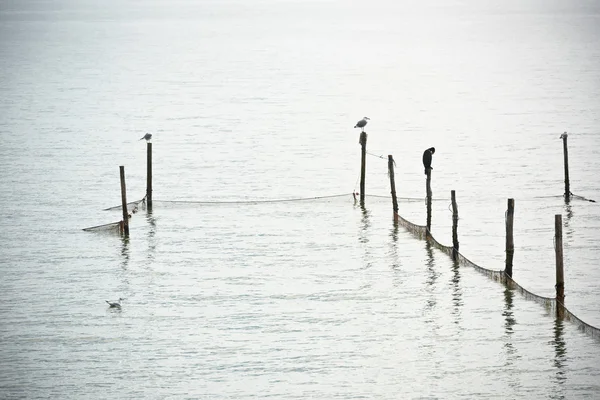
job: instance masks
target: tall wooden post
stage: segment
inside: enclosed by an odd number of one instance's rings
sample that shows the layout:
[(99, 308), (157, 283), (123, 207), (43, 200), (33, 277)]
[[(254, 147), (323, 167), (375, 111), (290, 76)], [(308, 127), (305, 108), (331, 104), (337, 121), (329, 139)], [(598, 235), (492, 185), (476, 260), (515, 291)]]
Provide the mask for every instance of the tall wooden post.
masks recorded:
[(453, 260), (457, 260), (458, 256), (459, 246), (458, 235), (457, 231), (458, 225), (458, 211), (456, 199), (455, 190), (451, 190), (452, 216), (453, 225), (452, 228), (453, 255)]
[(563, 258), (563, 250), (562, 227), (562, 218), (561, 214), (555, 214), (555, 243), (556, 265), (556, 300), (561, 304), (557, 307), (557, 311), (561, 308), (564, 303), (564, 281)]
[(146, 199), (148, 211), (152, 209), (152, 143), (148, 141), (147, 146), (147, 182)]
[(361, 167), (360, 190), (360, 200), (361, 206), (364, 206), (365, 192), (365, 184), (366, 162), (366, 153), (367, 133), (363, 131), (360, 136), (359, 142), (361, 146)]
[(392, 155), (388, 155), (388, 171), (390, 179), (391, 193), (392, 197), (393, 213), (394, 222), (398, 222), (398, 205), (397, 201), (395, 184), (394, 167), (394, 161)]
[(125, 173), (124, 166), (119, 166), (120, 172), (121, 194), (122, 203), (123, 222), (123, 232), (125, 236), (129, 236), (129, 223), (128, 225), (129, 218), (127, 206), (126, 192)]
[(512, 273), (514, 250), (513, 228), (514, 210), (514, 199), (508, 199), (508, 209), (506, 215), (506, 257), (505, 272), (508, 276), (512, 278)]
[(426, 226), (428, 235), (431, 229), (431, 222), (432, 204), (431, 206), (432, 201), (431, 180), (431, 168), (427, 168), (426, 171), (426, 201), (427, 219)]
[(564, 165), (565, 185), (565, 192), (564, 196), (566, 201), (569, 201), (570, 199), (571, 194), (570, 189), (569, 172), (568, 161), (568, 154), (567, 139), (568, 135), (566, 131), (560, 136), (563, 140)]

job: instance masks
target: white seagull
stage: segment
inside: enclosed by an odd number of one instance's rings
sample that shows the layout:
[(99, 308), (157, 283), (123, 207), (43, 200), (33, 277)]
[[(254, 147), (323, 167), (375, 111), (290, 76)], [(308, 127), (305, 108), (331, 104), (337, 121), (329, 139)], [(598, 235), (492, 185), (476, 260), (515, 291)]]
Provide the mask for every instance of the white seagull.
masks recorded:
[(141, 140), (146, 139), (144, 140), (149, 141), (151, 139), (152, 135), (151, 133), (146, 133), (143, 137), (138, 140)]
[(121, 308), (121, 306), (120, 302), (125, 299), (121, 298), (119, 298), (119, 300), (111, 302), (112, 301), (107, 301), (105, 302), (109, 304), (109, 308)]
[(357, 122), (354, 128), (361, 128), (362, 130), (363, 133), (364, 131), (364, 127), (366, 126), (367, 122), (370, 118), (368, 117), (364, 117), (364, 118)]

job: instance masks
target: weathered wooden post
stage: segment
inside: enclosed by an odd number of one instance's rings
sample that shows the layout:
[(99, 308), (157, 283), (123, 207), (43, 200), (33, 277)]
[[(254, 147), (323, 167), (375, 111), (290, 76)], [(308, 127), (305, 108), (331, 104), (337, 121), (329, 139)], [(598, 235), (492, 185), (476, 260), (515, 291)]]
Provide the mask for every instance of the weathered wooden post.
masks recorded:
[(127, 206), (126, 192), (125, 173), (124, 166), (119, 166), (120, 172), (121, 194), (122, 201), (123, 225), (123, 232), (125, 236), (129, 236), (129, 224), (128, 226), (129, 216)]
[(508, 209), (506, 215), (506, 255), (505, 272), (508, 276), (512, 278), (512, 271), (514, 251), (513, 229), (514, 209), (514, 199), (508, 199)]
[(570, 189), (569, 173), (568, 160), (568, 154), (567, 139), (568, 135), (566, 131), (559, 137), (563, 139), (564, 166), (565, 184), (565, 192), (564, 196), (567, 203), (570, 199), (571, 194)]
[(431, 217), (432, 209), (431, 211), (432, 206), (431, 205), (432, 201), (431, 180), (431, 168), (427, 168), (426, 171), (426, 196), (427, 194), (426, 201), (427, 219), (426, 226), (428, 234), (430, 233), (431, 227)]
[(458, 210), (456, 201), (455, 190), (451, 190), (452, 216), (453, 225), (452, 228), (453, 255), (453, 260), (457, 260), (458, 257), (459, 245), (457, 230), (458, 226)]
[(395, 184), (394, 167), (394, 161), (392, 155), (388, 155), (388, 171), (390, 179), (391, 193), (392, 197), (393, 213), (394, 222), (398, 222), (398, 205), (397, 201)]
[(360, 191), (360, 200), (361, 206), (364, 206), (365, 190), (365, 184), (366, 162), (366, 151), (367, 133), (363, 131), (360, 136), (359, 142), (361, 146), (361, 168)]
[(148, 210), (152, 210), (152, 143), (148, 141), (147, 146), (147, 180), (146, 201)]
[(563, 251), (562, 228), (562, 218), (561, 214), (555, 214), (555, 243), (556, 265), (556, 299), (559, 304), (557, 306), (557, 313), (562, 313), (562, 307), (564, 304), (564, 281), (563, 258)]

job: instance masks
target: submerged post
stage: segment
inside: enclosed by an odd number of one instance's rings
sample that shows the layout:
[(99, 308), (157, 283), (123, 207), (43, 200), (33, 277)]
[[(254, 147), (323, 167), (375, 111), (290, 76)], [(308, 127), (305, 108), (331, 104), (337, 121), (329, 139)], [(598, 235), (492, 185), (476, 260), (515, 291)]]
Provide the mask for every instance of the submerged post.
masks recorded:
[(514, 208), (514, 199), (508, 199), (508, 207), (506, 215), (506, 257), (505, 272), (508, 276), (512, 278), (512, 273), (514, 250), (513, 230)]
[(147, 146), (147, 182), (146, 199), (148, 211), (152, 209), (152, 143), (148, 141)]
[(367, 133), (363, 131), (360, 136), (359, 142), (361, 146), (361, 167), (360, 190), (360, 200), (361, 206), (364, 206), (365, 190), (365, 183), (366, 161), (366, 151)]
[(426, 200), (427, 220), (426, 224), (427, 232), (429, 233), (431, 229), (431, 215), (432, 209), (431, 205), (432, 201), (431, 180), (431, 168), (426, 168)]
[(555, 214), (555, 243), (556, 265), (556, 299), (560, 304), (557, 308), (557, 313), (564, 303), (564, 281), (563, 258), (563, 251), (562, 228), (562, 218), (561, 214)]
[(563, 139), (564, 166), (565, 184), (565, 192), (564, 196), (567, 203), (570, 199), (571, 194), (570, 189), (569, 173), (568, 162), (568, 154), (567, 139), (568, 135), (566, 131), (559, 137)]
[(458, 257), (459, 245), (457, 230), (458, 226), (458, 211), (456, 199), (455, 190), (451, 190), (452, 215), (452, 219), (453, 223), (452, 230), (453, 254), (453, 260), (457, 260)]
[(127, 206), (126, 192), (125, 173), (124, 166), (119, 166), (120, 172), (121, 194), (122, 204), (123, 222), (122, 220), (123, 228), (123, 232), (125, 236), (129, 236), (129, 226), (128, 224), (129, 218)]
[(391, 191), (393, 210), (393, 214), (394, 222), (398, 222), (398, 205), (397, 201), (395, 184), (394, 167), (394, 161), (392, 155), (388, 155), (388, 169), (390, 180)]

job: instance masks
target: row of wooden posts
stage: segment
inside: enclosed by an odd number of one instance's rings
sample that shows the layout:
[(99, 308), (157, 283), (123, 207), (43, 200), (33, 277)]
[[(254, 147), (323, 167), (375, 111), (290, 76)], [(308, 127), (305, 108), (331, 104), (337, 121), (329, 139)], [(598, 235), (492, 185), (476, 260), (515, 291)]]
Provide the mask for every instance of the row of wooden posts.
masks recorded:
[[(119, 166), (120, 173), (121, 195), (123, 220), (121, 222), (121, 230), (124, 236), (129, 237), (129, 214), (127, 204), (125, 170), (124, 166)], [(147, 209), (152, 211), (152, 143), (148, 141), (147, 146), (147, 184), (145, 200)]]
[[(556, 267), (556, 300), (562, 305), (557, 308), (557, 312), (562, 312), (561, 307), (564, 303), (564, 281), (562, 227), (562, 214), (555, 214), (555, 245)], [(514, 208), (514, 199), (509, 198), (507, 207), (506, 220), (506, 244), (505, 274), (512, 278), (514, 250), (513, 230)], [(451, 190), (452, 216), (453, 225), (452, 229), (453, 259), (457, 261), (459, 252), (458, 229), (458, 211), (455, 190)], [(360, 204), (364, 208), (365, 189), (366, 153), (367, 133), (363, 131), (360, 136), (361, 156)], [(391, 190), (394, 223), (398, 222), (399, 215), (395, 184), (393, 155), (388, 155), (388, 168)], [(426, 222), (427, 237), (431, 236), (431, 205), (432, 201), (431, 178), (431, 168), (426, 168), (426, 209), (427, 213)], [(571, 195), (569, 187), (567, 140), (566, 131), (561, 137), (563, 141), (565, 168), (565, 200), (568, 202)]]

